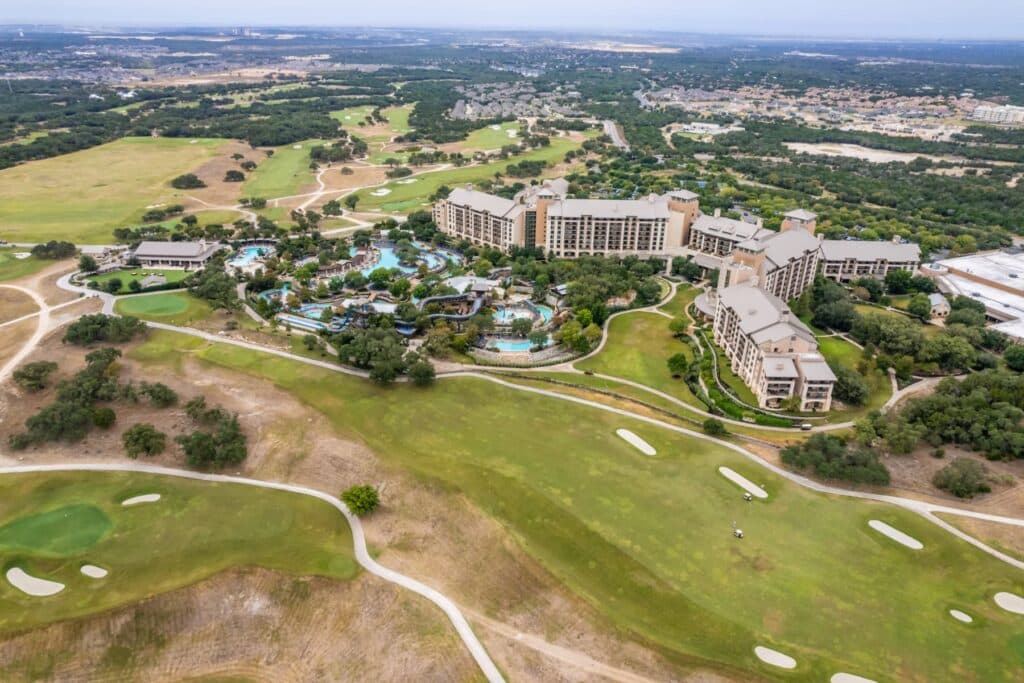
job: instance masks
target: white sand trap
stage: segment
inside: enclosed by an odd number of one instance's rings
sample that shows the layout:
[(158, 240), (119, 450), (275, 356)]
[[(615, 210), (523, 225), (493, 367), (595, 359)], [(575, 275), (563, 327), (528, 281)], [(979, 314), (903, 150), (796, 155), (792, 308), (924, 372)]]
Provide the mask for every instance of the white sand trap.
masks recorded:
[(191, 140), (190, 140), (189, 144), (197, 144), (198, 142), (198, 140), (197, 139), (193, 139)]
[(85, 564), (80, 568), (80, 572), (87, 577), (94, 579), (101, 579), (106, 577), (109, 572), (101, 567), (89, 564)]
[(391, 190), (386, 188), (381, 188), (370, 193), (370, 194), (374, 196), (380, 197), (385, 196), (391, 193)]
[(764, 490), (730, 468), (722, 466), (718, 469), (722, 475), (748, 492), (755, 497), (762, 499), (767, 499), (768, 495)]
[(408, 178), (403, 180), (397, 181), (397, 184), (403, 185), (407, 185), (419, 182), (419, 178)]
[(852, 674), (841, 672), (833, 675), (830, 679), (830, 683), (877, 683), (874, 680)]
[(508, 130), (506, 135), (510, 138), (514, 138), (518, 135), (516, 130)]
[(161, 498), (161, 494), (146, 494), (137, 496), (127, 499), (122, 502), (122, 506), (131, 506), (139, 504), (158, 502)]
[(757, 657), (762, 661), (773, 666), (786, 669), (792, 669), (796, 667), (796, 659), (775, 650), (761, 646), (757, 646), (754, 650)]
[(65, 589), (65, 585), (60, 583), (31, 576), (23, 570), (19, 568), (13, 568), (7, 571), (6, 576), (8, 582), (16, 588), (29, 595), (37, 597), (43, 597), (55, 595)]
[(916, 550), (923, 549), (923, 544), (916, 539), (879, 520), (870, 520), (868, 523), (871, 528), (899, 543), (909, 548)]
[(1024, 615), (1024, 598), (1012, 593), (1006, 592), (1000, 592), (995, 595), (994, 599), (997, 605), (1001, 608), (1012, 613)]
[(961, 622), (966, 623), (973, 623), (973, 618), (969, 615), (959, 610), (952, 609), (948, 612), (953, 618)]
[(489, 128), (492, 130), (499, 131), (501, 130), (501, 126), (497, 124), (489, 126)]
[(646, 455), (651, 456), (656, 455), (657, 451), (650, 444), (634, 433), (625, 429), (618, 429), (616, 434)]
[(13, 257), (18, 260), (23, 260), (29, 258), (32, 254), (29, 252), (13, 252)]
[(297, 144), (293, 145), (292, 149), (296, 150), (300, 150), (302, 149), (302, 145), (300, 144)]

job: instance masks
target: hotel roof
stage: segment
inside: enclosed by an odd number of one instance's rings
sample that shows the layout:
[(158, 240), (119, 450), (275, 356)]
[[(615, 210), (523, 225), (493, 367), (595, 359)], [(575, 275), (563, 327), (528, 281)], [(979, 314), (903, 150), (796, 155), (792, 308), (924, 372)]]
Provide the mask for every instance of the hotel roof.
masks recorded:
[(750, 337), (758, 344), (796, 336), (810, 342), (815, 342), (814, 336), (804, 323), (793, 315), (784, 301), (748, 282), (719, 290), (718, 296), (722, 305), (738, 312), (740, 330)]
[(808, 210), (802, 209), (797, 209), (785, 213), (785, 217), (791, 218), (802, 221), (810, 221), (817, 218), (817, 214)]
[(842, 261), (850, 259), (860, 261), (867, 261), (886, 260), (892, 262), (920, 261), (920, 246), (912, 243), (895, 243), (888, 241), (827, 240), (821, 240), (820, 245), (822, 256), (826, 261)]
[(476, 211), (489, 213), (494, 216), (503, 217), (509, 214), (518, 206), (514, 201), (490, 194), (465, 188), (456, 188), (449, 194), (448, 201), (453, 204), (470, 208)]
[(693, 223), (692, 230), (730, 239), (740, 241), (762, 236), (770, 232), (755, 224), (720, 216), (710, 216), (702, 213)]
[(772, 235), (763, 240), (766, 257), (777, 267), (781, 267), (802, 256), (806, 253), (817, 249), (819, 242), (814, 236), (802, 229), (793, 229), (788, 231)]
[(597, 218), (611, 218), (634, 217), (642, 219), (668, 219), (670, 215), (666, 199), (660, 197), (638, 200), (613, 200), (567, 199), (555, 202), (548, 208), (547, 215), (574, 218), (586, 216)]

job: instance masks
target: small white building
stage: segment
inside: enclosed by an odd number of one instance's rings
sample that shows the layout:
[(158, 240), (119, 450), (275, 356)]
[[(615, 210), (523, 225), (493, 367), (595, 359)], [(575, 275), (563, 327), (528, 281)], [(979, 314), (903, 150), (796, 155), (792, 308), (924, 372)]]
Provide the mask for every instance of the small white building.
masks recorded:
[(948, 301), (945, 296), (940, 293), (933, 293), (928, 295), (929, 301), (931, 305), (931, 318), (944, 318), (949, 315), (951, 309)]

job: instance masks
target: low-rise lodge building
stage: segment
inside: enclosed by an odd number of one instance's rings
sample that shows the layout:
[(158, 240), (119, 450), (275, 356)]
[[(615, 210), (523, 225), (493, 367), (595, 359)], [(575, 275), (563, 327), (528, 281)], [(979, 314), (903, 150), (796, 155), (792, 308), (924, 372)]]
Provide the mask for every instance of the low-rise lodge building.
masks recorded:
[(915, 272), (919, 268), (921, 260), (920, 248), (918, 244), (880, 241), (836, 240), (821, 240), (821, 269), (824, 277), (840, 282), (848, 282), (864, 277), (883, 279), (889, 272), (900, 270)]
[(217, 242), (195, 241), (142, 241), (129, 256), (136, 261), (143, 267), (158, 267), (181, 268), (188, 270), (203, 268), (223, 246)]

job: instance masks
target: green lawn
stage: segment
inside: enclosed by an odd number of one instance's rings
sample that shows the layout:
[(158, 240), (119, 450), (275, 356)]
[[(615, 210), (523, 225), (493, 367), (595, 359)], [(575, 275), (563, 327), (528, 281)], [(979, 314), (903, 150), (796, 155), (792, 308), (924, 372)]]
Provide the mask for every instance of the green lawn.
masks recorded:
[(691, 285), (684, 283), (678, 284), (675, 297), (669, 301), (662, 304), (659, 308), (665, 312), (676, 317), (688, 318), (686, 310), (693, 301), (701, 292), (701, 290)]
[(358, 137), (361, 137), (358, 132), (361, 127), (357, 124), (365, 120), (373, 111), (375, 107), (371, 105), (361, 105), (363, 106), (352, 107), (337, 111), (330, 112), (330, 116), (338, 121), (342, 126)]
[(315, 189), (315, 175), (310, 169), (310, 148), (324, 142), (320, 140), (307, 140), (302, 142), (275, 148), (274, 155), (260, 161), (256, 169), (248, 173), (242, 189), (242, 197), (260, 197), (267, 199), (298, 194), (305, 190)]
[[(190, 584), (232, 567), (259, 566), (291, 573), (349, 579), (357, 573), (349, 527), (337, 509), (306, 496), (233, 484), (207, 483), (146, 474), (80, 472), (76, 473), (10, 474), (0, 475), (0, 561), (5, 569), (16, 565), (31, 574), (66, 584), (65, 590), (48, 598), (28, 597), (0, 578), (0, 631), (18, 630), (105, 610)], [(119, 503), (131, 496), (159, 492), (161, 500), (126, 508)], [(106, 579), (89, 579), (78, 571), (83, 564), (94, 564), (110, 571)]]
[(0, 240), (40, 242), (52, 239), (61, 239), (79, 243), (111, 243), (112, 229), (137, 222), (149, 204), (178, 202), (185, 192), (172, 189), (168, 182), (178, 175), (192, 171), (217, 153), (228, 141), (221, 139), (199, 139), (194, 142), (186, 138), (135, 138), (127, 138), (89, 149), (47, 159), (32, 161), (0, 171)]
[[(390, 182), (380, 188), (360, 191), (356, 196), (360, 198), (357, 210), (373, 210), (390, 212), (405, 213), (418, 209), (429, 202), (429, 197), (442, 185), (455, 186), (491, 178), (497, 172), (503, 172), (510, 164), (525, 160), (537, 160), (555, 163), (561, 161), (567, 151), (577, 148), (578, 144), (566, 138), (552, 138), (550, 146), (512, 157), (507, 160), (423, 174), (412, 179), (417, 182), (403, 183), (399, 180)], [(373, 191), (388, 190), (385, 195), (372, 195)]]
[(692, 361), (692, 352), (689, 346), (672, 335), (668, 327), (671, 319), (655, 313), (636, 312), (616, 316), (609, 325), (609, 338), (601, 352), (594, 356), (575, 364), (576, 369), (627, 379), (666, 393), (702, 410), (704, 406), (693, 394), (683, 380), (672, 378), (667, 366), (667, 359), (677, 353), (683, 353)]
[[(344, 437), (363, 442), (386, 462), (401, 467), (444, 491), (463, 496), (495, 518), (529, 554), (615, 625), (688, 666), (718, 668), (737, 677), (777, 678), (781, 674), (756, 660), (752, 648), (763, 644), (793, 655), (800, 665), (786, 680), (822, 681), (841, 670), (880, 680), (1018, 681), (1024, 657), (1021, 617), (997, 609), (991, 596), (1002, 589), (1024, 594), (1024, 576), (919, 517), (886, 505), (816, 494), (792, 484), (724, 447), (598, 410), (508, 389), (474, 378), (442, 380), (428, 390), (405, 386), (384, 389), (367, 381), (240, 348), (158, 332), (130, 354), (142, 363), (173, 369), (182, 355), (267, 379), (324, 413)], [(764, 486), (770, 497), (766, 502), (744, 503), (740, 490), (716, 471), (723, 464)], [(913, 552), (868, 529), (868, 519), (881, 519), (924, 542), (924, 550)], [(613, 433), (619, 428), (630, 428), (658, 450), (658, 457), (645, 457)], [(950, 608), (962, 609), (976, 617), (972, 626), (960, 625), (947, 614)], [(747, 533), (741, 542), (731, 535), (734, 520)]]
[[(880, 409), (892, 394), (892, 385), (886, 372), (876, 371), (864, 377), (871, 391), (868, 400), (864, 406), (842, 411), (835, 411), (830, 414), (830, 421), (837, 422), (856, 419), (872, 410)], [(820, 337), (817, 339), (819, 346), (819, 350), (832, 368), (843, 366), (859, 372), (857, 368), (863, 351), (844, 339), (837, 337)]]
[(22, 259), (16, 258), (13, 254), (28, 251), (22, 248), (0, 248), (0, 282), (22, 278), (37, 272), (53, 261), (38, 259), (32, 256)]
[(192, 273), (179, 269), (158, 269), (136, 268), (138, 269), (110, 271), (87, 277), (87, 281), (96, 283), (102, 288), (104, 284), (118, 277), (122, 282), (122, 293), (126, 294), (130, 293), (130, 282), (143, 279), (147, 276), (152, 274), (163, 275), (168, 283), (179, 283)]
[(121, 298), (116, 302), (115, 313), (168, 324), (183, 326), (209, 317), (213, 309), (204, 301), (187, 292), (166, 292), (168, 293), (150, 294)]

